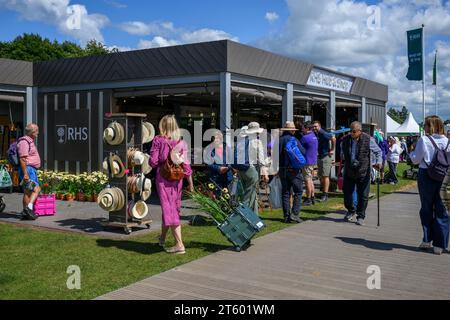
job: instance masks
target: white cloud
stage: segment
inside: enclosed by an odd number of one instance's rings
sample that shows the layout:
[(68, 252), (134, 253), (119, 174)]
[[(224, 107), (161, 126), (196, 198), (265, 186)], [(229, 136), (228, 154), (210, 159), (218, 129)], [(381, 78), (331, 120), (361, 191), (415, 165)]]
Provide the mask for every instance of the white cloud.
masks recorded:
[(265, 15), (265, 19), (269, 21), (271, 23), (279, 19), (279, 15), (275, 12), (267, 12)]
[(92, 39), (102, 42), (105, 42), (101, 30), (110, 22), (107, 16), (99, 14), (89, 14), (84, 5), (70, 5), (70, 0), (0, 0), (0, 8), (5, 8), (19, 13), (21, 18), (26, 20), (43, 22), (52, 25), (56, 26), (61, 33), (71, 36), (77, 39), (83, 44)]
[(143, 36), (153, 36), (152, 40), (141, 39), (138, 44), (139, 49), (159, 47), (190, 43), (194, 43), (228, 39), (235, 41), (239, 41), (238, 38), (222, 30), (204, 28), (192, 31), (181, 28), (176, 28), (172, 22), (155, 22), (147, 23), (139, 21), (134, 21), (121, 24), (120, 28), (124, 31), (132, 35)]
[(169, 22), (165, 22), (159, 23), (158, 22), (146, 23), (139, 21), (130, 21), (132, 22), (127, 22), (120, 25), (119, 28), (128, 33), (132, 35), (147, 36), (152, 34), (156, 34), (164, 36), (175, 31), (174, 26), (173, 28), (173, 23)]
[(178, 41), (174, 40), (166, 39), (160, 36), (156, 36), (151, 40), (140, 40), (138, 46), (139, 49), (143, 49), (154, 48), (170, 46), (181, 44)]
[(117, 1), (109, 0), (104, 0), (105, 3), (117, 9), (124, 9), (128, 7), (126, 4), (121, 3)]
[[(422, 97), (421, 82), (408, 81), (406, 77), (408, 62), (406, 55), (407, 48), (406, 31), (418, 27), (424, 22), (427, 40), (436, 37), (450, 39), (450, 1), (445, 4), (439, 0), (418, 0), (412, 1), (384, 0), (378, 4), (381, 24), (375, 28), (368, 28), (368, 20), (373, 12), (368, 12), (369, 4), (352, 0), (286, 0), (290, 15), (283, 28), (275, 34), (260, 39), (252, 44), (264, 49), (293, 57), (298, 59), (383, 83), (389, 86), (389, 105), (399, 106), (405, 105), (413, 111), (417, 119), (421, 119)], [(440, 81), (439, 94), (440, 108), (445, 118), (450, 118), (450, 85), (447, 81), (450, 77), (450, 44), (448, 40), (435, 42), (440, 54), (438, 77)], [(429, 53), (426, 62), (426, 102), (434, 113), (434, 86), (431, 86), (432, 68), (435, 54)]]

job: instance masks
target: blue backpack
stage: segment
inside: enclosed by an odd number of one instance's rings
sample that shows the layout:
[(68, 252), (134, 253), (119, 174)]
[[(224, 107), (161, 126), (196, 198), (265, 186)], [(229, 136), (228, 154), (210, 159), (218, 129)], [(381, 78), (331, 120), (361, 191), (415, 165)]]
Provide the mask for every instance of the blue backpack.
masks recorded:
[(17, 167), (20, 165), (20, 158), (18, 154), (17, 146), (19, 142), (25, 140), (29, 145), (29, 153), (31, 150), (31, 144), (27, 140), (23, 138), (19, 138), (19, 139), (11, 144), (8, 149), (7, 153), (7, 157), (8, 161), (12, 166)]
[(291, 137), (291, 139), (286, 143), (285, 148), (286, 153), (288, 156), (290, 164), (293, 169), (301, 169), (305, 166), (306, 162), (306, 160), (304, 156), (298, 147), (297, 143), (297, 139), (295, 137)]

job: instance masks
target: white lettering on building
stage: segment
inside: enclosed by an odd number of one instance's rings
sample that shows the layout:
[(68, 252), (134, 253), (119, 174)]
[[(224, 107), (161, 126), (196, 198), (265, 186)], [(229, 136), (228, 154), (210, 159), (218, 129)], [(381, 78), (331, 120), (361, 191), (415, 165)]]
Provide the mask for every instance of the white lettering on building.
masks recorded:
[(343, 92), (350, 93), (351, 89), (353, 85), (353, 80), (352, 78), (336, 74), (323, 70), (316, 69), (314, 68), (311, 72), (308, 80), (307, 85), (322, 88), (339, 91)]

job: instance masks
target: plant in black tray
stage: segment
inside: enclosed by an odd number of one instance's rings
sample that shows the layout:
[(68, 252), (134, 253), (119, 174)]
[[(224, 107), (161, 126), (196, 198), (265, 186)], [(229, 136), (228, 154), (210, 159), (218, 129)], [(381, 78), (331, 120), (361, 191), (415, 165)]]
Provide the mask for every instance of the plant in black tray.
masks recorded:
[(199, 205), (199, 209), (205, 212), (219, 224), (222, 224), (227, 218), (231, 210), (227, 202), (219, 198), (219, 199), (215, 200), (208, 196), (198, 191), (194, 191), (188, 193), (189, 198)]

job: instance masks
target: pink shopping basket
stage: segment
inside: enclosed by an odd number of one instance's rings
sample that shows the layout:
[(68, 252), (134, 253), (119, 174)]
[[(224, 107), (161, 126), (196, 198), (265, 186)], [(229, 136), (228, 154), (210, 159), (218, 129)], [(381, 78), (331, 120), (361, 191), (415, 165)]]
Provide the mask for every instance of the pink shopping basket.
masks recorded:
[(55, 214), (56, 212), (56, 199), (55, 194), (51, 194), (49, 195), (39, 195), (34, 204), (34, 211), (36, 215), (41, 216), (51, 216)]

